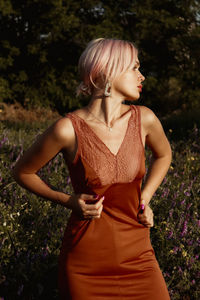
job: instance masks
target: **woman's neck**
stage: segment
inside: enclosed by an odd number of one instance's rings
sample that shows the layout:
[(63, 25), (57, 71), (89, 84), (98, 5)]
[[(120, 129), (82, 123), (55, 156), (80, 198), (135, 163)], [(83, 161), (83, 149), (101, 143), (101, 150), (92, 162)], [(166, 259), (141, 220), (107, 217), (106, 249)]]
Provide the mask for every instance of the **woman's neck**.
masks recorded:
[(89, 103), (86, 108), (92, 113), (92, 115), (106, 123), (108, 126), (112, 126), (115, 121), (121, 117), (121, 116), (125, 111), (124, 106), (122, 103), (124, 99), (117, 100), (112, 97), (92, 97), (91, 101)]

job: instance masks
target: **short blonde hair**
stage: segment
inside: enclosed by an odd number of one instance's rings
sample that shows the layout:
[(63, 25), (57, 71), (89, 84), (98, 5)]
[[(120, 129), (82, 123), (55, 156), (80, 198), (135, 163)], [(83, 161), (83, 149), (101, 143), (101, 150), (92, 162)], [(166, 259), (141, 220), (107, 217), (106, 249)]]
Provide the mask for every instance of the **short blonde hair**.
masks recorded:
[(114, 39), (108, 39), (100, 38), (91, 41), (86, 48), (80, 57), (78, 66), (80, 75), (82, 81), (77, 90), (77, 95), (82, 93), (87, 95), (91, 95), (94, 89), (99, 89), (103, 88), (96, 85), (97, 81), (100, 79), (104, 86), (104, 87), (109, 80), (111, 83), (114, 78), (129, 69), (132, 69), (135, 65), (138, 51), (136, 47), (131, 42), (122, 40)]

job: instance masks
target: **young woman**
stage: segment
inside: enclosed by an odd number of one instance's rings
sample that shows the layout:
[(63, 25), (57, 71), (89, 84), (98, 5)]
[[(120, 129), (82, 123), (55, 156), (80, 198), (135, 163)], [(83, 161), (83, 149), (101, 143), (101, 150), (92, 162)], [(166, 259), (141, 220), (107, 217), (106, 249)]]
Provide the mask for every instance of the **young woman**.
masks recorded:
[[(124, 105), (124, 100), (134, 101), (139, 99), (142, 88), (142, 83), (145, 79), (138, 69), (140, 65), (136, 49), (133, 44), (127, 41), (101, 38), (90, 42), (80, 58), (79, 67), (82, 81), (77, 92), (91, 95), (91, 99), (87, 106), (69, 113), (57, 121), (43, 133), (17, 163), (14, 170), (14, 177), (20, 185), (38, 195), (71, 209), (72, 213), (64, 235), (59, 261), (59, 291), (62, 299), (83, 300), (114, 300), (118, 299), (137, 300), (170, 300), (169, 293), (150, 241), (150, 229), (153, 225), (153, 212), (149, 205), (150, 200), (166, 174), (171, 161), (171, 149), (159, 120), (151, 110), (144, 106)], [(41, 168), (61, 151), (68, 167), (74, 191), (71, 196), (59, 191), (52, 190), (38, 177), (37, 172)], [(154, 159), (148, 172), (145, 183), (141, 185), (145, 172), (145, 143), (149, 146), (153, 154)]]

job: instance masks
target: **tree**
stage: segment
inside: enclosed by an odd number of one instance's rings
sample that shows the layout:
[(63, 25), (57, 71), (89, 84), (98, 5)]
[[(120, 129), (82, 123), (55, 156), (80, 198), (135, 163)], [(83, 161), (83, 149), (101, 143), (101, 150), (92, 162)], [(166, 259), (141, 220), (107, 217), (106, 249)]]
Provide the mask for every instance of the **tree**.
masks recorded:
[(79, 81), (77, 66), (79, 57), (88, 42), (92, 39), (100, 37), (108, 37), (126, 39), (135, 42), (139, 49), (139, 58), (141, 62), (143, 72), (146, 78), (144, 85), (143, 103), (150, 106), (157, 112), (166, 113), (181, 107), (198, 107), (199, 103), (197, 100), (200, 93), (199, 83), (199, 63), (198, 54), (200, 50), (200, 28), (198, 14), (200, 6), (199, 2), (194, 0), (149, 0), (135, 1), (121, 0), (117, 1), (109, 0), (105, 1), (79, 0), (75, 1), (69, 0), (0, 0), (0, 58), (0, 96), (1, 101), (18, 101), (26, 106), (43, 105), (48, 105), (62, 112), (79, 107), (86, 103), (87, 99), (76, 98), (75, 91)]

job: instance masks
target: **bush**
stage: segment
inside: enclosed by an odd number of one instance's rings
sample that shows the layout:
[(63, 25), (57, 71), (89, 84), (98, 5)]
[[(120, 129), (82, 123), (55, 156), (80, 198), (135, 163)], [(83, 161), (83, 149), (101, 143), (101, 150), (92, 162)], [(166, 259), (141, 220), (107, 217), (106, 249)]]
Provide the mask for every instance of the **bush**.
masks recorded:
[[(0, 279), (1, 295), (5, 300), (20, 299), (58, 299), (57, 284), (57, 261), (64, 229), (70, 214), (69, 210), (45, 200), (41, 199), (18, 186), (11, 176), (10, 171), (22, 153), (33, 141), (38, 132), (38, 128), (32, 129), (27, 127), (15, 130), (11, 127), (7, 130), (2, 124), (0, 128), (1, 136), (0, 147), (1, 151), (0, 162), (1, 167), (0, 182), (0, 208), (1, 216), (0, 233), (1, 237), (0, 250), (1, 262)], [(199, 196), (200, 192), (199, 183), (200, 160), (199, 153), (199, 130), (195, 127), (190, 133), (190, 139), (177, 141), (172, 143), (173, 153), (173, 162), (166, 177), (150, 203), (154, 213), (155, 224), (151, 231), (151, 240), (159, 263), (167, 284), (172, 300), (199, 300), (198, 283), (200, 277), (199, 264), (199, 229), (200, 225), (199, 210)], [(39, 175), (51, 185), (67, 193), (72, 193), (69, 175), (61, 154), (59, 154), (43, 168), (39, 171)]]

